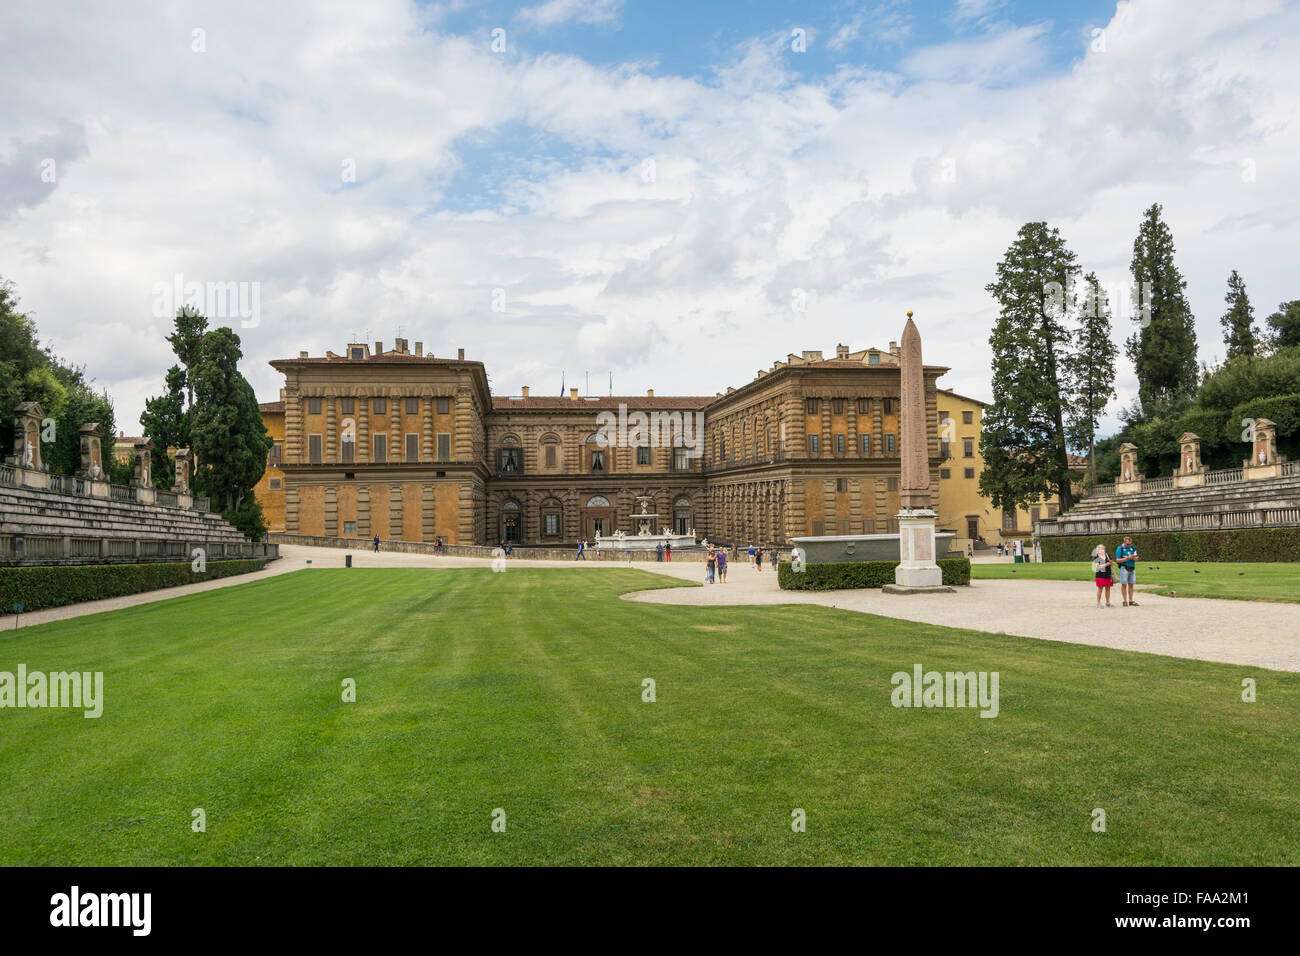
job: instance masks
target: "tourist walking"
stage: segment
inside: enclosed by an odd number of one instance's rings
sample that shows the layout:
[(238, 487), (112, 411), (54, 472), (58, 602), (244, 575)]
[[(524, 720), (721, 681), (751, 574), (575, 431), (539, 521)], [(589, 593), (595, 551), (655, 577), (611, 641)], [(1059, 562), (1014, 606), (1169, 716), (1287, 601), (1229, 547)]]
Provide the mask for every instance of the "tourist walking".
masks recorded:
[(671, 555), (672, 551), (670, 542), (665, 542), (664, 548), (665, 560), (666, 562), (671, 563)]
[(1099, 544), (1094, 551), (1094, 556), (1092, 564), (1095, 582), (1097, 589), (1097, 606), (1099, 610), (1102, 606), (1103, 591), (1105, 598), (1105, 607), (1111, 607), (1111, 589), (1113, 585), (1113, 577), (1112, 570), (1115, 563), (1107, 555), (1104, 545)]
[(715, 578), (716, 556), (714, 551), (711, 547), (706, 554), (706, 583), (714, 583)]
[(577, 547), (577, 551), (575, 556), (575, 560), (586, 560), (585, 555), (585, 540), (579, 540)]
[(755, 549), (755, 566), (758, 571), (761, 571), (763, 560), (763, 550), (760, 546)]
[(1130, 536), (1125, 536), (1122, 543), (1117, 549), (1115, 553), (1123, 606), (1137, 606), (1137, 602), (1133, 600), (1135, 581), (1135, 565), (1139, 556)]
[(373, 548), (374, 552), (378, 552), (380, 544), (380, 539), (378, 535), (373, 536)]
[(779, 555), (778, 549), (774, 548), (770, 550), (769, 561), (772, 570), (775, 571), (777, 567)]
[(749, 562), (752, 566), (754, 564), (755, 554), (756, 549), (752, 544), (748, 549), (748, 554)]
[(663, 543), (658, 543), (656, 546), (656, 561), (662, 563), (664, 560), (664, 547)]
[(717, 552), (716, 558), (717, 568), (717, 574), (719, 583), (725, 583), (728, 563), (727, 553), (725, 548), (720, 548)]

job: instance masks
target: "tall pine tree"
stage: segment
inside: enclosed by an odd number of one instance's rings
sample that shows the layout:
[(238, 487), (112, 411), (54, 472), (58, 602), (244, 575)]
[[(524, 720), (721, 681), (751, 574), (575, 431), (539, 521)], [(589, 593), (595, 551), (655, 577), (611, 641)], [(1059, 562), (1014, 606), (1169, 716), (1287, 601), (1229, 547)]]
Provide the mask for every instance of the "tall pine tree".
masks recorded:
[(1225, 296), (1225, 301), (1229, 307), (1227, 311), (1221, 318), (1228, 361), (1240, 358), (1254, 358), (1257, 353), (1257, 330), (1253, 327), (1254, 317), (1253, 309), (1247, 296), (1245, 284), (1236, 270), (1232, 270), (1228, 280), (1228, 290)]
[(1090, 272), (1084, 280), (1078, 311), (1078, 327), (1074, 334), (1073, 348), (1065, 361), (1065, 383), (1069, 398), (1067, 409), (1067, 437), (1071, 447), (1088, 450), (1091, 483), (1096, 484), (1096, 430), (1107, 405), (1114, 398), (1115, 365), (1118, 349), (1112, 335), (1111, 312), (1108, 299), (1095, 274)]
[(986, 467), (980, 476), (980, 489), (996, 507), (1007, 509), (1028, 505), (1046, 495), (1057, 494), (1062, 512), (1072, 507), (1065, 421), (1066, 397), (1062, 388), (1063, 367), (1072, 349), (1067, 294), (1078, 280), (1079, 267), (1057, 229), (1049, 229), (1045, 222), (1031, 222), (1023, 225), (996, 270), (996, 281), (985, 287), (999, 302), (1000, 313), (990, 338), (993, 355), (993, 402), (985, 411), (980, 444)]
[[(1174, 247), (1171, 232), (1161, 217), (1162, 207), (1156, 202), (1146, 211), (1133, 247), (1131, 268), (1134, 284), (1135, 315), (1140, 327), (1126, 340), (1126, 352), (1134, 365), (1139, 385), (1139, 397), (1145, 416), (1150, 417), (1168, 400), (1194, 394), (1197, 384), (1197, 347), (1194, 319), (1184, 293), (1186, 283), (1174, 263)], [(1141, 307), (1149, 303), (1149, 322), (1144, 322)]]

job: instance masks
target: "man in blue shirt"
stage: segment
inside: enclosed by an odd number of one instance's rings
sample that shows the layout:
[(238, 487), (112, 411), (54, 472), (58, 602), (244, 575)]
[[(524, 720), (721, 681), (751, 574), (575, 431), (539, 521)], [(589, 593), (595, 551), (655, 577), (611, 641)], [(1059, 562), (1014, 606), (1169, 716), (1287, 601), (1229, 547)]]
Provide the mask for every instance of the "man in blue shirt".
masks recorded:
[(1123, 539), (1123, 544), (1116, 549), (1115, 558), (1119, 571), (1119, 581), (1123, 606), (1137, 606), (1137, 602), (1133, 601), (1135, 581), (1135, 567), (1138, 556), (1137, 550), (1132, 544), (1131, 537), (1127, 536)]

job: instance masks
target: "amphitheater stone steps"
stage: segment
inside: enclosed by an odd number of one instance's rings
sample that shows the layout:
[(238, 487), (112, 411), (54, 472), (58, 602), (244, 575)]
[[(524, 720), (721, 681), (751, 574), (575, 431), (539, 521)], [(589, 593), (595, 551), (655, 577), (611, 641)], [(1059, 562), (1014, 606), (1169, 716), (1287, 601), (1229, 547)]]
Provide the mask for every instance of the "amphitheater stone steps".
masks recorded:
[(242, 533), (216, 514), (153, 504), (88, 497), (19, 487), (0, 487), (0, 534), (59, 535), (166, 540), (245, 541)]
[(1246, 511), (1300, 506), (1300, 475), (1281, 478), (1235, 482), (1181, 489), (1165, 489), (1125, 495), (1111, 495), (1083, 499), (1067, 514), (1070, 520), (1098, 518)]

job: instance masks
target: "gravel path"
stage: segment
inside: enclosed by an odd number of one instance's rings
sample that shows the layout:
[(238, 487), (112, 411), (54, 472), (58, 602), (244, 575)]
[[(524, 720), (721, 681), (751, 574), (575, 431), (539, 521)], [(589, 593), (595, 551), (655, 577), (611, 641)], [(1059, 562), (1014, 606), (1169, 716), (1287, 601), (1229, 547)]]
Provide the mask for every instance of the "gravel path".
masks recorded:
[[(1096, 610), (1092, 582), (1012, 581), (978, 581), (954, 594), (894, 596), (875, 590), (820, 592), (780, 591), (772, 570), (755, 571), (743, 559), (732, 565), (727, 582), (698, 588), (643, 591), (623, 595), (626, 600), (691, 606), (816, 604), (939, 625), (1288, 671), (1300, 671), (1300, 604), (1287, 604), (1169, 597), (1139, 593), (1139, 607)], [(23, 614), (22, 627), (165, 600), (185, 594), (218, 589), (311, 567), (344, 567), (344, 550), (282, 545), (280, 558), (262, 571), (204, 583)], [(386, 552), (353, 551), (354, 567), (485, 567), (490, 559), (443, 557)], [(511, 559), (509, 567), (580, 568), (591, 573), (628, 564), (615, 561), (560, 562)], [(635, 568), (694, 582), (703, 580), (703, 564), (634, 564)], [(0, 631), (14, 628), (14, 615), (0, 617)]]

